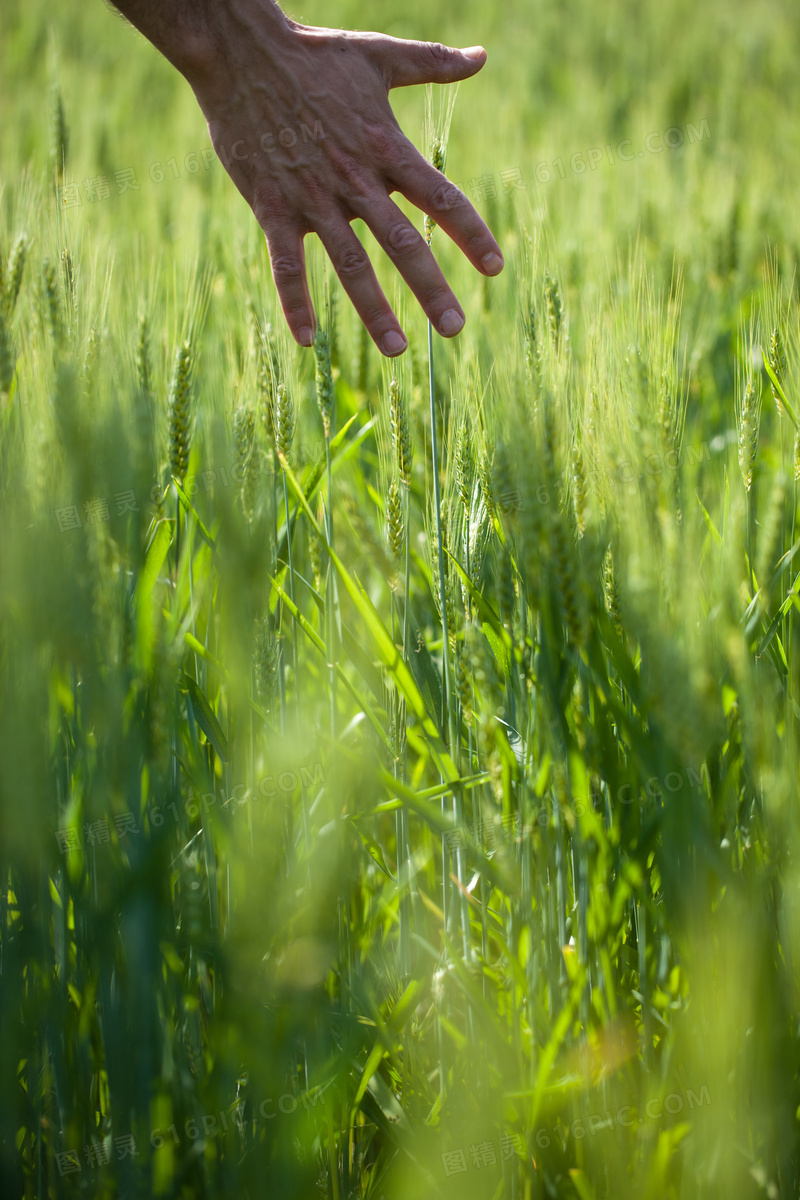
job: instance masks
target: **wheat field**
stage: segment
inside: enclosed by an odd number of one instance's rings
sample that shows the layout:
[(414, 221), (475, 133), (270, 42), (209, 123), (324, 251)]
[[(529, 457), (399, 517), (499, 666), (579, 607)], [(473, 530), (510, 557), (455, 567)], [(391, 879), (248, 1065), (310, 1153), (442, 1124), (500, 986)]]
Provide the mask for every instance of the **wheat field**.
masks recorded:
[(0, 1186), (3, 1200), (93, 1197), (535, 1200), (796, 1198), (800, 1189), (800, 659), (797, 482), (800, 476), (799, 10), (789, 3), (511, 0), (503, 6), (308, 1), (301, 20), (488, 47), (488, 66), (467, 84), (391, 94), (402, 128), (472, 199), (506, 254), (503, 275), (481, 280), (439, 229), (426, 230), (468, 317), (460, 338), (441, 341), (363, 227), (356, 224), (408, 334), (407, 354), (385, 361), (366, 336), (315, 238), (306, 241), (319, 328), (313, 350), (296, 347), (282, 324), (261, 232), (218, 161), (189, 88), (146, 42), (102, 4), (4, 0), (0, 26)]

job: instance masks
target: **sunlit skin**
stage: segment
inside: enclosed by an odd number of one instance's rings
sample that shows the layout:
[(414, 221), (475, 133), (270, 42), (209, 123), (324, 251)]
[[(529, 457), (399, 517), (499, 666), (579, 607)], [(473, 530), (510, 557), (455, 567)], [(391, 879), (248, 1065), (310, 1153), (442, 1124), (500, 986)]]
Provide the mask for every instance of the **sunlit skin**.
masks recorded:
[(435, 328), (444, 338), (458, 335), (465, 322), (463, 310), (419, 231), (390, 197), (396, 191), (437, 221), (480, 273), (492, 277), (504, 268), (499, 244), (466, 197), (423, 157), (400, 129), (387, 98), (391, 88), (415, 84), (456, 82), (476, 74), (487, 60), (484, 48), (455, 49), (432, 43), (401, 40), (382, 35), (303, 26), (289, 19), (269, 0), (232, 0), (220, 5), (123, 0), (115, 6), (170, 60), (189, 82), (207, 121), (212, 144), (265, 234), (275, 284), (289, 329), (299, 345), (311, 346), (317, 324), (306, 275), (304, 236), (316, 232), (363, 323), (383, 355), (396, 356), (407, 348), (407, 339), (378, 282), (372, 263), (349, 223), (362, 218), (407, 283)]

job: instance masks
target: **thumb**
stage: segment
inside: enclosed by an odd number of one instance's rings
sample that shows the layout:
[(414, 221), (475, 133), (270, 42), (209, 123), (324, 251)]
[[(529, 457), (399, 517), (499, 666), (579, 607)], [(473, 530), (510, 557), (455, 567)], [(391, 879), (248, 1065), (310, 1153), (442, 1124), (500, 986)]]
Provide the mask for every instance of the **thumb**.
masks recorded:
[(428, 83), (446, 84), (463, 80), (477, 73), (486, 62), (486, 51), (478, 46), (462, 50), (434, 43), (387, 38), (376, 54), (389, 88)]

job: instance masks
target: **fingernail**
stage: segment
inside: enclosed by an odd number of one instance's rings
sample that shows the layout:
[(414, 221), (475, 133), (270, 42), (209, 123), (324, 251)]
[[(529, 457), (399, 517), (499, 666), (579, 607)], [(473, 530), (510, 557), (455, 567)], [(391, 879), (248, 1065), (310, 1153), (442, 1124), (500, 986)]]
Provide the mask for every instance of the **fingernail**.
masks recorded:
[(307, 347), (311, 346), (313, 344), (314, 338), (313, 330), (309, 327), (302, 327), (297, 334), (297, 339), (300, 344)]
[(504, 265), (504, 261), (501, 255), (495, 252), (491, 252), (482, 258), (482, 266), (487, 274), (492, 275), (498, 274), (502, 270)]
[(393, 330), (385, 335), (382, 340), (382, 348), (385, 355), (392, 357), (401, 354), (407, 347), (407, 341), (403, 334), (397, 331)]
[(445, 312), (440, 321), (439, 327), (441, 334), (447, 337), (453, 336), (460, 332), (464, 325), (465, 321), (464, 317), (455, 309), (450, 309)]
[(461, 52), (464, 56), (474, 60), (481, 58), (485, 52), (484, 48), (480, 46), (475, 46), (461, 50)]

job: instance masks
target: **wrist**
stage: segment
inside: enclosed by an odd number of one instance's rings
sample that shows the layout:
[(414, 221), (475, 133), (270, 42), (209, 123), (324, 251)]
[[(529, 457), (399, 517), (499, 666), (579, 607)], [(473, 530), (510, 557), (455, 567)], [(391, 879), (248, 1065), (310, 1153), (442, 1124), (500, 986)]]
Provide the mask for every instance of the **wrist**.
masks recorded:
[(295, 31), (302, 28), (287, 17), (273, 0), (226, 0), (222, 4), (208, 3), (203, 4), (202, 29), (197, 37), (189, 36), (189, 53), (184, 55), (182, 64), (167, 52), (168, 57), (187, 79), (195, 90), (207, 90), (226, 76), (230, 82), (236, 79), (241, 62), (254, 45), (279, 53), (279, 48), (286, 45)]

